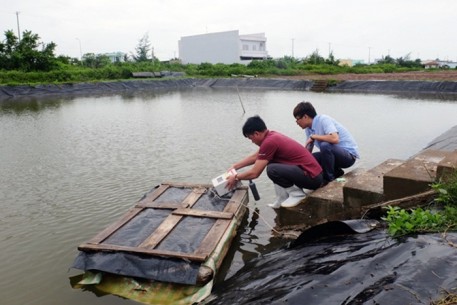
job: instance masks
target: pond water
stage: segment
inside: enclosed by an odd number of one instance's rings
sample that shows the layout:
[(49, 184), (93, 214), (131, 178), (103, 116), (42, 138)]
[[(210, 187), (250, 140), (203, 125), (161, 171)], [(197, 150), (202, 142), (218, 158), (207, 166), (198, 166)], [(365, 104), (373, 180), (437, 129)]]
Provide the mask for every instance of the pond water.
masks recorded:
[[(296, 124), (292, 114), (293, 107), (302, 100), (308, 100), (314, 104), (318, 112), (331, 115), (347, 127), (358, 142), (362, 159), (353, 167), (370, 168), (389, 158), (406, 159), (426, 146), (431, 140), (456, 124), (457, 103), (451, 100), (402, 98), (393, 96), (349, 94), (327, 94), (297, 91), (265, 90), (240, 90), (239, 96), (234, 89), (207, 89), (196, 88), (187, 90), (145, 92), (104, 96), (48, 98), (0, 101), (0, 271), (0, 299), (2, 304), (16, 305), (33, 304), (134, 304), (135, 302), (110, 295), (104, 296), (71, 288), (69, 277), (77, 272), (69, 269), (77, 253), (77, 246), (92, 237), (127, 211), (143, 194), (162, 182), (208, 183), (241, 158), (255, 151), (256, 147), (242, 135), (241, 128), (248, 116), (259, 114), (270, 129), (280, 131), (301, 142), (305, 140), (304, 133)], [(276, 211), (265, 205), (274, 199), (273, 188), (265, 173), (256, 182), (261, 198), (258, 202), (250, 200), (249, 207), (259, 212), (259, 216), (250, 212), (226, 264), (220, 280), (228, 279), (250, 259), (271, 251), (287, 241), (273, 236), (272, 229), (275, 225)]]

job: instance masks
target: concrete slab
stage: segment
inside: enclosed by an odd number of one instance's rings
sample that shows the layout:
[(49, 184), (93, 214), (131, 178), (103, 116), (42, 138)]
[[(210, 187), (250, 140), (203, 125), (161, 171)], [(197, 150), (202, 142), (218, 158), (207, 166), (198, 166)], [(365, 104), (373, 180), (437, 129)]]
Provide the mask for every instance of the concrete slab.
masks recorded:
[(383, 180), (385, 200), (391, 200), (400, 198), (420, 193), (430, 189), (430, 185), (435, 181), (438, 163), (451, 153), (449, 152), (437, 150), (424, 150), (397, 167), (391, 170), (385, 174)]
[(456, 150), (451, 153), (451, 154), (447, 156), (438, 164), (437, 171), (437, 175), (436, 180), (446, 180), (446, 178), (454, 174), (457, 170), (457, 150)]
[(400, 165), (405, 161), (396, 159), (389, 159), (375, 167), (350, 179), (344, 186), (343, 191), (344, 204), (350, 208), (360, 209), (363, 206), (384, 201), (383, 175)]
[(289, 228), (308, 227), (317, 223), (341, 219), (350, 219), (356, 217), (360, 217), (360, 212), (349, 209), (343, 204), (343, 188), (345, 184), (356, 176), (364, 172), (364, 170), (358, 169), (354, 169), (354, 170), (344, 175), (340, 181), (333, 181), (324, 187), (314, 191), (301, 202), (298, 206), (291, 208), (282, 208), (278, 210), (276, 221), (276, 225), (281, 228)]
[(314, 208), (321, 211), (326, 215), (340, 211), (342, 212), (345, 208), (343, 190), (344, 186), (350, 181), (351, 181), (366, 172), (362, 169), (354, 169), (354, 170), (344, 175), (338, 179), (331, 182), (324, 187), (318, 189), (310, 194), (307, 198), (301, 205), (303, 205), (307, 208)]

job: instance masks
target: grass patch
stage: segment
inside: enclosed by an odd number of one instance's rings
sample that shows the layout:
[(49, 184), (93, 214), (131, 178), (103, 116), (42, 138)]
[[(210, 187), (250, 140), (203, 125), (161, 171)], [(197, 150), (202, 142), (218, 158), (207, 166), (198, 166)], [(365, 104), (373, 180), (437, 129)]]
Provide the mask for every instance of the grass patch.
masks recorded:
[(386, 217), (381, 218), (387, 222), (388, 232), (391, 236), (396, 237), (412, 234), (421, 233), (444, 232), (450, 230), (455, 230), (457, 226), (457, 170), (441, 181), (432, 184), (432, 188), (437, 192), (437, 196), (434, 201), (440, 207), (434, 210), (421, 208), (406, 210), (398, 207), (386, 206), (387, 212)]

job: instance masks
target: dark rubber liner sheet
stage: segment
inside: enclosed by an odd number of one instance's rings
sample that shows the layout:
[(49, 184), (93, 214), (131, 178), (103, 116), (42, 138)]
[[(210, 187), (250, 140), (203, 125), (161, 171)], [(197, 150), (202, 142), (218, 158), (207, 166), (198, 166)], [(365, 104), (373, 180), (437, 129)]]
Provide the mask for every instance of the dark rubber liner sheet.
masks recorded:
[[(446, 241), (441, 234), (428, 234), (396, 239), (389, 237), (383, 229), (377, 229), (366, 233), (323, 237), (319, 240), (301, 241), (300, 245), (285, 248), (250, 261), (231, 278), (215, 287), (212, 300), (207, 304), (290, 304), (297, 305), (330, 304), (334, 305), (363, 304), (387, 304), (391, 305), (426, 304), (441, 297), (444, 290), (451, 291), (457, 287), (457, 279), (455, 275), (457, 268), (457, 249), (451, 246), (447, 240), (457, 243), (457, 233), (448, 233)], [(341, 229), (341, 223), (334, 228)], [(325, 233), (331, 233), (326, 228)]]

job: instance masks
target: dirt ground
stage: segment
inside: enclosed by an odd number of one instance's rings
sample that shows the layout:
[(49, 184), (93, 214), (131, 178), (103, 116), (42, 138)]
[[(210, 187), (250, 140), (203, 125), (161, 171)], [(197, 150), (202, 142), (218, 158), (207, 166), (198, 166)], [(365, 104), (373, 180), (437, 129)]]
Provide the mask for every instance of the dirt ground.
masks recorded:
[(384, 73), (362, 74), (346, 74), (326, 75), (310, 74), (295, 76), (286, 76), (281, 78), (292, 79), (321, 80), (335, 80), (339, 81), (356, 80), (410, 80), (433, 81), (457, 81), (457, 70), (446, 70), (444, 71), (417, 71), (413, 72), (393, 73)]

